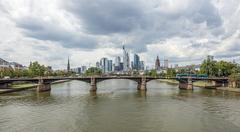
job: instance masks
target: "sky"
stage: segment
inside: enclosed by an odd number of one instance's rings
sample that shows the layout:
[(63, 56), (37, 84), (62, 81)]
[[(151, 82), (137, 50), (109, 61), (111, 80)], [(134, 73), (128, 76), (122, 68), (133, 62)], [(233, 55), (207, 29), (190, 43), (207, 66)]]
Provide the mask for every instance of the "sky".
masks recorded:
[(157, 55), (159, 55), (160, 60), (168, 59), (171, 64), (178, 64), (183, 65), (195, 63), (200, 63), (208, 55), (213, 55), (217, 59), (222, 59), (230, 61), (234, 59), (240, 63), (240, 0), (141, 0), (0, 0), (0, 58), (10, 61), (15, 61), (28, 66), (30, 61), (37, 61), (42, 64), (51, 66), (55, 69), (67, 68), (67, 59), (69, 56), (72, 67), (77, 67), (83, 65), (93, 65), (103, 57), (107, 57), (113, 59), (117, 56), (122, 56), (122, 47), (124, 43), (127, 50), (132, 54), (136, 53), (140, 55), (141, 59), (145, 61), (146, 65), (153, 66)]

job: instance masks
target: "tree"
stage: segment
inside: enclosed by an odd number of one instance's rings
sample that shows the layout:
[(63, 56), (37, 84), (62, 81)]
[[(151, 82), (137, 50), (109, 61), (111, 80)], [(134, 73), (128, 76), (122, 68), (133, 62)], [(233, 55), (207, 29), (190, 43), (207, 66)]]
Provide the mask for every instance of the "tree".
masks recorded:
[(85, 75), (89, 76), (96, 75), (101, 75), (102, 73), (101, 69), (100, 69), (96, 67), (90, 67), (90, 68), (86, 70)]
[(45, 71), (46, 69), (44, 65), (40, 65), (36, 60), (35, 62), (31, 63), (29, 67), (29, 72), (30, 76), (44, 76)]
[(200, 73), (209, 75), (210, 76), (216, 76), (218, 72), (218, 69), (216, 63), (218, 62), (213, 60), (207, 59), (205, 59), (202, 63), (200, 67)]
[(151, 70), (146, 74), (149, 76), (156, 77), (157, 75), (157, 70), (153, 69)]
[(172, 68), (168, 68), (167, 71), (166, 76), (168, 77), (172, 77), (176, 76), (176, 70)]

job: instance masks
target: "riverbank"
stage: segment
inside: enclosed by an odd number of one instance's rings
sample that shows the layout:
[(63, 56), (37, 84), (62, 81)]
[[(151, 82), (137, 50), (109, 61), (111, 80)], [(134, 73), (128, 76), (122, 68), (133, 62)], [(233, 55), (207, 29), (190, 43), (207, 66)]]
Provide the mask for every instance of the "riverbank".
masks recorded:
[[(2, 94), (16, 92), (25, 90), (37, 88), (38, 84), (24, 83), (20, 84), (18, 84), (8, 85), (10, 86), (6, 89), (0, 89), (0, 94)], [(60, 80), (58, 81), (52, 82), (52, 84), (57, 84), (67, 82), (70, 80)]]
[[(212, 84), (210, 82), (204, 81), (196, 81), (198, 82), (193, 82), (193, 86), (207, 88), (213, 89), (214, 88)], [(176, 80), (164, 79), (160, 79), (161, 82), (164, 82), (174, 84), (178, 84), (180, 83)]]
[[(204, 81), (196, 81), (198, 82), (194, 82), (193, 85), (193, 86), (198, 87), (200, 87), (208, 89), (215, 89), (224, 91), (235, 92), (239, 92), (240, 94), (240, 88), (236, 88), (222, 87), (214, 87), (210, 82)], [(173, 84), (177, 84), (175, 85), (179, 84), (179, 82), (175, 80), (164, 80), (162, 79), (159, 81), (168, 83)]]
[(232, 92), (236, 92), (240, 93), (240, 88), (234, 88), (224, 87), (220, 87), (216, 89), (219, 90)]

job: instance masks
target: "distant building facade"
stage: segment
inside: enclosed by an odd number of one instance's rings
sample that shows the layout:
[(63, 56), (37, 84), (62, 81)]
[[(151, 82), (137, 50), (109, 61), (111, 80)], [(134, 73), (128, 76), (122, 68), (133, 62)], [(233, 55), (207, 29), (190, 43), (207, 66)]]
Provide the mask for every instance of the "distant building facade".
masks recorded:
[(130, 67), (130, 60), (129, 55), (124, 46), (123, 47), (123, 71), (129, 71)]
[(140, 70), (141, 68), (140, 64), (141, 66), (140, 62), (140, 58), (139, 55), (135, 54), (134, 55), (133, 68), (135, 70)]
[(168, 59), (165, 59), (164, 62), (164, 67), (166, 70), (169, 66), (169, 62)]
[(158, 55), (157, 58), (155, 62), (155, 70), (159, 71), (161, 67), (160, 66), (160, 60)]
[(103, 73), (107, 73), (108, 71), (108, 67), (109, 63), (108, 65), (108, 59), (106, 58), (102, 58), (100, 61), (100, 65), (102, 72)]

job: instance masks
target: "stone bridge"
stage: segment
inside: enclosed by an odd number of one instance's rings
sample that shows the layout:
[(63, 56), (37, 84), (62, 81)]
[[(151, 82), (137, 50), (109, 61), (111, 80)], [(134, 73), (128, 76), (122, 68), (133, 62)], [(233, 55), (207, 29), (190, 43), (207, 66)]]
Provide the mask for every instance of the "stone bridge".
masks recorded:
[(179, 88), (182, 89), (192, 90), (193, 88), (193, 82), (196, 81), (202, 80), (207, 81), (212, 81), (213, 85), (217, 87), (222, 86), (227, 83), (228, 83), (228, 78), (200, 78), (184, 77), (178, 78), (180, 77), (173, 77), (169, 78), (165, 77), (158, 77), (138, 76), (111, 76), (107, 77), (97, 76), (94, 76), (90, 77), (64, 77), (42, 78), (44, 77), (36, 78), (26, 78), (0, 79), (0, 88), (8, 87), (7, 86), (8, 84), (13, 82), (17, 82), (21, 81), (26, 82), (38, 83), (37, 91), (40, 92), (46, 91), (50, 91), (51, 89), (51, 83), (55, 81), (64, 80), (77, 80), (89, 83), (91, 86), (90, 91), (97, 91), (97, 83), (105, 80), (114, 79), (125, 79), (132, 80), (136, 82), (137, 82), (137, 89), (139, 90), (146, 91), (147, 89), (146, 85), (148, 81), (159, 79), (170, 79), (179, 81)]

